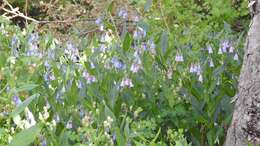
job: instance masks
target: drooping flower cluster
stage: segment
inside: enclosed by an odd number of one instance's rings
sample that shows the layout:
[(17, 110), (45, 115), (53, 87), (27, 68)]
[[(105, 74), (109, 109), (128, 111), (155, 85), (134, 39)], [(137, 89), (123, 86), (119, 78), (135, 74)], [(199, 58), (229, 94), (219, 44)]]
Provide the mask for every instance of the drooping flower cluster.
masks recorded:
[(175, 57), (175, 61), (178, 62), (183, 62), (184, 60), (183, 55), (179, 53), (177, 53)]
[(78, 62), (80, 58), (79, 54), (79, 50), (70, 42), (71, 43), (68, 43), (66, 48), (65, 49), (65, 53), (71, 61), (76, 62)]
[(207, 48), (209, 54), (212, 54), (213, 53), (213, 49), (211, 45), (210, 44)]
[(133, 34), (133, 38), (136, 40), (139, 40), (144, 38), (145, 36), (146, 38), (146, 31), (142, 28), (141, 27), (137, 27)]
[(200, 64), (196, 63), (197, 64), (191, 64), (190, 69), (190, 73), (194, 73), (199, 74), (201, 72), (201, 68)]
[(19, 48), (20, 42), (17, 36), (16, 35), (14, 36), (13, 37), (11, 41), (11, 48), (12, 54), (14, 57), (18, 57), (19, 55)]
[(128, 14), (127, 10), (126, 10), (122, 8), (118, 11), (118, 17), (120, 17), (124, 19), (127, 19), (128, 15)]
[(134, 73), (137, 73), (141, 68), (141, 63), (137, 61), (135, 62), (131, 65), (131, 66), (130, 70)]
[(119, 69), (124, 69), (126, 65), (124, 64), (122, 60), (115, 57), (114, 56), (111, 60), (111, 63), (114, 68)]
[(44, 65), (46, 69), (46, 71), (44, 75), (44, 79), (47, 83), (48, 82), (55, 80), (55, 78), (54, 74), (51, 70), (51, 65), (47, 62), (49, 61), (45, 61)]
[(124, 78), (123, 79), (120, 84), (121, 87), (126, 87), (130, 88), (134, 87), (134, 86), (131, 79), (126, 77)]
[(88, 85), (89, 84), (97, 82), (97, 80), (95, 76), (91, 75), (85, 70), (84, 72), (83, 70), (83, 76), (86, 80)]
[(40, 51), (38, 47), (38, 43), (39, 39), (38, 33), (33, 33), (29, 35), (28, 41), (27, 44), (28, 42), (28, 47), (26, 51), (26, 55), (29, 56), (40, 57), (40, 58), (42, 57), (42, 53)]

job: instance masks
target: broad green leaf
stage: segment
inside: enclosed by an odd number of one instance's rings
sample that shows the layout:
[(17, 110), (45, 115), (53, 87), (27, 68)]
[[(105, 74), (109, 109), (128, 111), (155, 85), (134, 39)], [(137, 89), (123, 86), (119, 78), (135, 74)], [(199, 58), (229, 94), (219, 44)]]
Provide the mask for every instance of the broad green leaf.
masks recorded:
[(125, 145), (125, 139), (123, 135), (122, 137), (122, 133), (119, 128), (116, 128), (117, 144), (118, 143), (120, 145)]
[(24, 101), (17, 107), (15, 109), (11, 114), (12, 117), (14, 117), (23, 111), (24, 111), (24, 110), (35, 98), (39, 96), (39, 94), (35, 94), (31, 96)]
[(27, 146), (32, 143), (35, 139), (40, 133), (41, 129), (41, 127), (38, 123), (38, 125), (36, 125), (28, 129), (26, 129), (22, 131), (15, 135), (13, 139), (9, 145), (10, 146)]
[(123, 43), (123, 50), (126, 52), (130, 49), (131, 45), (132, 42), (131, 37), (129, 33), (126, 33)]
[(17, 92), (25, 91), (29, 91), (39, 86), (40, 85), (34, 84), (25, 84), (16, 89)]

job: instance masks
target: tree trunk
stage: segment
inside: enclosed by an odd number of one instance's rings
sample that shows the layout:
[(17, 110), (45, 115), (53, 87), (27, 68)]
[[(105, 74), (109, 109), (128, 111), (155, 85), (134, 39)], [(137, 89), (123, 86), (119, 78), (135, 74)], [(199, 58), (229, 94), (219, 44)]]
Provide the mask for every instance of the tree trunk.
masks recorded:
[(245, 46), (245, 51), (244, 60), (240, 76), (236, 103), (232, 121), (227, 134), (226, 140), (224, 146), (247, 146), (248, 144), (252, 144), (258, 146), (260, 146), (260, 12), (260, 0), (251, 0), (250, 4), (252, 16), (252, 20), (249, 32), (248, 33), (247, 40)]

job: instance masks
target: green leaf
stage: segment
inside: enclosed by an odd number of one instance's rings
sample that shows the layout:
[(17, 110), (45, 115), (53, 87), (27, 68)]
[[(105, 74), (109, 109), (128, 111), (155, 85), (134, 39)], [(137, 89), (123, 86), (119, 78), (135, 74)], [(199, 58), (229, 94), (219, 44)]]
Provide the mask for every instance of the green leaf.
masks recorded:
[(41, 130), (41, 126), (39, 125), (40, 124), (36, 125), (28, 129), (26, 129), (22, 131), (15, 135), (13, 139), (9, 145), (10, 146), (27, 146), (32, 143), (39, 134)]
[(163, 32), (161, 36), (161, 40), (160, 40), (162, 52), (164, 55), (166, 53), (168, 45), (168, 34), (165, 32)]
[(144, 11), (147, 12), (149, 10), (152, 5), (153, 0), (147, 0), (145, 6), (144, 7)]
[(15, 109), (11, 114), (12, 117), (15, 117), (16, 116), (23, 111), (24, 111), (24, 110), (35, 98), (39, 96), (39, 94), (35, 94), (31, 96), (24, 101), (17, 107)]
[(5, 131), (4, 128), (0, 128), (0, 138), (1, 136)]
[(130, 49), (132, 41), (131, 37), (129, 33), (126, 33), (123, 43), (123, 50), (126, 52)]
[(17, 92), (25, 91), (29, 91), (39, 86), (40, 85), (34, 84), (25, 84), (16, 89)]

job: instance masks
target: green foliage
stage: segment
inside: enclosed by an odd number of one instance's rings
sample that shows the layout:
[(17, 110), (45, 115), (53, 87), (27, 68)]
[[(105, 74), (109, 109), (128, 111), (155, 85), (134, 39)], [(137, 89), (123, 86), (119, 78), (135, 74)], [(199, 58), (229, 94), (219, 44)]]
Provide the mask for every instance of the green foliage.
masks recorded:
[(33, 142), (37, 136), (40, 132), (41, 131), (41, 127), (38, 125), (36, 125), (28, 129), (24, 130), (19, 133), (16, 134), (14, 138), (9, 145), (10, 146), (18, 146), (18, 145), (22, 146), (26, 146)]
[[(1, 24), (0, 31), (0, 109), (1, 113), (0, 118), (0, 144), (7, 145), (22, 145), (21, 140), (24, 145), (32, 144), (63, 145), (134, 145), (138, 146), (147, 145), (205, 146), (222, 145), (225, 137), (226, 129), (231, 119), (233, 108), (231, 101), (237, 90), (237, 81), (242, 63), (244, 34), (245, 28), (234, 31), (235, 23), (238, 19), (247, 15), (244, 2), (237, 8), (229, 1), (221, 0), (217, 1), (207, 0), (200, 2), (192, 0), (156, 1), (158, 0), (136, 1), (131, 3), (145, 18), (137, 22), (133, 22), (134, 32), (128, 31), (125, 27), (119, 35), (117, 28), (109, 11), (104, 14), (102, 22), (104, 29), (90, 37), (79, 35), (76, 27), (73, 31), (68, 41), (62, 42), (57, 39), (50, 32), (37, 33), (37, 26), (31, 25), (22, 30), (0, 17)], [(116, 18), (121, 20), (124, 28), (128, 21), (121, 18)], [(112, 2), (108, 9), (112, 10)], [(20, 97), (15, 100), (14, 96)], [(33, 124), (34, 119), (37, 124)], [(247, 21), (242, 24), (246, 25)]]

